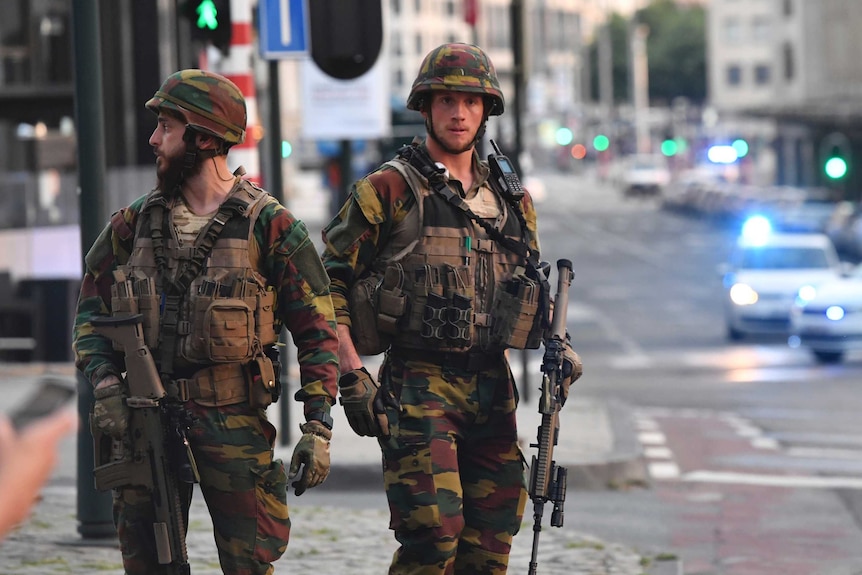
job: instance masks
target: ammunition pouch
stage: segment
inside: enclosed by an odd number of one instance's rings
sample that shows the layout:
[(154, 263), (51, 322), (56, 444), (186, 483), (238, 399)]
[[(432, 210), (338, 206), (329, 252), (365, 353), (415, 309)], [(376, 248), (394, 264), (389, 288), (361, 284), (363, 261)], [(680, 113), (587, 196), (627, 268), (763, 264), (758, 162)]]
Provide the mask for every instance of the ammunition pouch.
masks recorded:
[(541, 320), (543, 316), (539, 309), (543, 287), (541, 282), (533, 280), (523, 275), (517, 275), (505, 282), (496, 291), (492, 307), (491, 343), (502, 348), (527, 349), (537, 349), (542, 342), (543, 328)]
[(272, 361), (267, 356), (259, 356), (245, 365), (237, 363), (213, 365), (195, 372), (191, 377), (172, 380), (166, 387), (169, 396), (178, 398), (182, 402), (192, 400), (201, 405), (209, 407), (220, 407), (248, 401), (252, 407), (265, 408), (278, 398), (280, 390)]
[(377, 273), (370, 273), (356, 281), (350, 290), (348, 299), (351, 321), (351, 336), (357, 352), (361, 355), (376, 355), (386, 350), (391, 343), (392, 335), (379, 332), (377, 318), (377, 293), (383, 278), (383, 274)]

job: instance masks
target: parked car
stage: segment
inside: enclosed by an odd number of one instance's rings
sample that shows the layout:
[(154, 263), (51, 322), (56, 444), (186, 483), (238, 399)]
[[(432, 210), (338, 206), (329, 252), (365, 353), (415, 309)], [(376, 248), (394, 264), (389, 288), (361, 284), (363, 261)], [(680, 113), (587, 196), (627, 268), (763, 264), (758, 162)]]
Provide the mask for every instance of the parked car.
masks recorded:
[(651, 196), (660, 196), (663, 188), (670, 183), (671, 177), (666, 158), (660, 155), (638, 154), (626, 158), (621, 177), (621, 186), (624, 197)]
[(823, 234), (798, 234), (774, 233), (769, 230), (752, 230), (753, 223), (767, 224), (754, 217), (743, 228), (729, 262), (722, 267), (725, 296), (724, 302), (727, 336), (731, 340), (739, 340), (749, 334), (788, 333), (791, 311), (800, 288), (807, 286), (815, 287), (823, 283), (841, 277), (842, 265), (829, 238)]
[(809, 348), (817, 360), (823, 363), (833, 363), (842, 361), (846, 352), (857, 349), (862, 349), (862, 264), (855, 267), (847, 277), (822, 283), (813, 290), (800, 294), (791, 312), (791, 336), (788, 341), (795, 347), (800, 346)]

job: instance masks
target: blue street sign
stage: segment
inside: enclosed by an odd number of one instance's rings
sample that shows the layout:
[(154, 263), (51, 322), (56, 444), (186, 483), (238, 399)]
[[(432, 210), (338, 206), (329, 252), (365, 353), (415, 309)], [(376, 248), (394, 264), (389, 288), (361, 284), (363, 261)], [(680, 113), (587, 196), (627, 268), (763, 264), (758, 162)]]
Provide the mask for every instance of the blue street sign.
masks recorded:
[(304, 56), (308, 53), (307, 14), (305, 0), (259, 0), (259, 40), (261, 56), (265, 59), (277, 59)]

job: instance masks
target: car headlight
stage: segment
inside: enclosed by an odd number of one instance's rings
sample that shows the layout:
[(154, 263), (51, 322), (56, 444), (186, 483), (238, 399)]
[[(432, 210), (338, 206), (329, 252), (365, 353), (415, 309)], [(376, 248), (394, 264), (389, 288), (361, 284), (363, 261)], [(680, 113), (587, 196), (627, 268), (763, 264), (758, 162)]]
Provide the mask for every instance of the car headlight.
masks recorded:
[(736, 283), (731, 288), (729, 293), (731, 301), (735, 304), (740, 306), (751, 305), (758, 301), (758, 293), (749, 285), (742, 283)]
[(796, 300), (797, 304), (802, 305), (812, 300), (816, 297), (816, 288), (812, 285), (803, 285), (798, 291)]
[(843, 319), (846, 313), (844, 308), (840, 306), (834, 305), (828, 307), (825, 312), (826, 317), (831, 320), (836, 321)]

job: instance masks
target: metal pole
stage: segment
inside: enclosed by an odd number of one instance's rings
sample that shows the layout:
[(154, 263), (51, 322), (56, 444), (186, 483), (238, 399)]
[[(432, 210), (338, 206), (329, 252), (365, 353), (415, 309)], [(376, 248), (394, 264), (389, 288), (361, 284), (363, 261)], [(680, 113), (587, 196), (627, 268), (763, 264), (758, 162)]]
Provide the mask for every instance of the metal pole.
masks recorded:
[[(269, 86), (269, 119), (268, 123), (270, 166), (268, 189), (281, 204), (286, 206), (287, 202), (284, 192), (283, 173), (282, 166), (280, 96), (279, 60), (269, 60), (268, 64)], [(278, 402), (280, 421), (279, 445), (286, 446), (291, 443), (290, 406), (291, 398), (289, 392), (289, 358), (287, 333), (286, 329), (282, 329), (279, 335), (279, 378), (281, 386), (281, 396)]]
[[(512, 35), (513, 72), (514, 95), (512, 104), (514, 129), (514, 160), (516, 169), (520, 172), (520, 158), (524, 148), (522, 123), (522, 112), (524, 104), (525, 78), (524, 45), (524, 0), (512, 0), (510, 7), (510, 20)], [(530, 394), (528, 364), (528, 350), (521, 350), (521, 361), (523, 370), (522, 381), (520, 388), (522, 397), (525, 402), (530, 400)]]
[[(106, 160), (104, 134), (100, 32), (98, 0), (72, 0), (72, 28), (75, 77), (75, 108), (77, 123), (77, 145), (80, 206), (81, 253), (86, 253), (97, 237), (106, 219), (103, 196)], [(97, 538), (114, 537), (116, 533), (113, 525), (110, 493), (96, 491), (93, 478), (94, 456), (92, 438), (87, 424), (90, 408), (94, 400), (91, 383), (79, 372), (77, 376), (79, 428), (77, 435), (77, 503), (78, 531), (83, 538)]]

